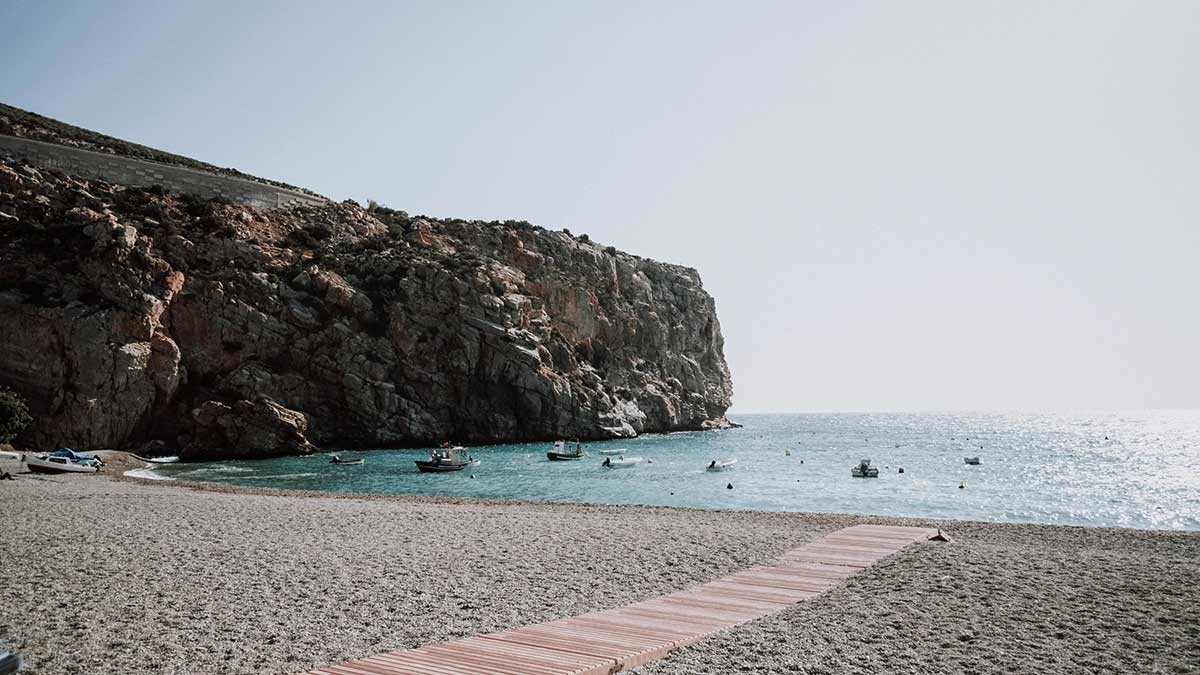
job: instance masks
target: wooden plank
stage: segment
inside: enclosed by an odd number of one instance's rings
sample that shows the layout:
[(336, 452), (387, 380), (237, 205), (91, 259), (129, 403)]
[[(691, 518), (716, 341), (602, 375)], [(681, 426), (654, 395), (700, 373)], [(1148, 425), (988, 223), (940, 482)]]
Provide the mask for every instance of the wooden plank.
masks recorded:
[(619, 608), (453, 641), (386, 653), (307, 671), (306, 675), (606, 675), (646, 664), (679, 647), (751, 620), (766, 616), (835, 588), (851, 576), (915, 542), (924, 541), (937, 534), (937, 529), (863, 524), (845, 528), (782, 554), (774, 565), (758, 565), (696, 587)]

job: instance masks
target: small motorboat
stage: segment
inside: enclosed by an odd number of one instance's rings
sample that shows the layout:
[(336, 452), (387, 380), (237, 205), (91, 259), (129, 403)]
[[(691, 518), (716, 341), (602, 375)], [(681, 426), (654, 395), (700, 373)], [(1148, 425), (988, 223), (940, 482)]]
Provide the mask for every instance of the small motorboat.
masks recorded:
[(871, 466), (871, 460), (865, 458), (860, 460), (859, 464), (851, 468), (851, 473), (852, 477), (869, 478), (875, 478), (879, 476), (879, 468)]
[(460, 451), (461, 445), (449, 448), (441, 448), (431, 453), (429, 460), (415, 460), (416, 465), (421, 472), (450, 472), (463, 470), (469, 466), (478, 466), (481, 462), (471, 457), (462, 458)]
[(706, 471), (713, 472), (717, 472), (731, 470), (737, 462), (737, 459), (728, 459), (726, 460), (712, 460), (706, 468)]
[(52, 457), (64, 457), (75, 463), (99, 468), (104, 464), (102, 460), (93, 455), (78, 453), (69, 448), (63, 447), (49, 454)]
[(13, 476), (26, 470), (24, 461), (24, 457), (20, 452), (0, 451), (0, 479)]
[(15, 653), (8, 651), (4, 651), (0, 653), (0, 675), (11, 675), (17, 673), (22, 670), (24, 665), (22, 657)]
[(365, 458), (345, 459), (341, 458), (337, 455), (332, 455), (330, 459), (330, 464), (341, 465), (361, 465), (365, 463)]
[(177, 463), (181, 460), (179, 456), (166, 456), (164, 457), (147, 458), (145, 461), (150, 462), (148, 463), (165, 464)]
[(964, 457), (964, 463), (968, 465), (981, 465), (980, 457)]
[(643, 461), (643, 457), (625, 457), (621, 456), (615, 459), (612, 457), (607, 457), (601, 465), (602, 467), (610, 469), (623, 468), (627, 468), (635, 466)]
[(600, 455), (607, 456), (622, 456), (626, 452), (627, 448), (617, 448), (613, 449), (602, 449), (598, 451)]
[(57, 456), (43, 453), (39, 455), (27, 455), (24, 461), (31, 471), (42, 473), (94, 473), (98, 471), (98, 467), (94, 465), (77, 463), (64, 456)]
[(577, 440), (574, 450), (568, 451), (566, 441), (555, 441), (554, 451), (547, 452), (547, 458), (552, 461), (566, 461), (582, 459), (588, 455), (584, 450), (582, 445)]

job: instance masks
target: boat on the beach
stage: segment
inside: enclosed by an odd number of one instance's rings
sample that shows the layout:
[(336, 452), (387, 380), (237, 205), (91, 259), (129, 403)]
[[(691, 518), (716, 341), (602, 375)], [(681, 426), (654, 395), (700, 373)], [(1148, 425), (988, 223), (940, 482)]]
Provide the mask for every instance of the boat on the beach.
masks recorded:
[(94, 473), (98, 471), (98, 467), (94, 465), (77, 463), (72, 461), (66, 456), (58, 456), (42, 453), (43, 454), (27, 455), (25, 459), (25, 463), (31, 471), (42, 473)]
[(574, 450), (568, 451), (566, 441), (555, 441), (554, 450), (547, 452), (547, 458), (552, 461), (566, 461), (582, 459), (587, 456), (581, 444), (577, 441)]
[(464, 459), (459, 451), (463, 449), (460, 445), (448, 448), (442, 448), (432, 452), (429, 460), (415, 460), (416, 465), (421, 472), (448, 472), (459, 471), (471, 466), (478, 466), (480, 461), (468, 456)]
[(859, 464), (851, 468), (851, 473), (852, 477), (869, 478), (875, 478), (879, 476), (879, 468), (871, 466), (871, 460), (865, 458), (860, 460)]
[(717, 472), (731, 470), (737, 462), (737, 458), (732, 458), (725, 460), (712, 460), (706, 468), (706, 471), (713, 472)]
[(964, 463), (968, 465), (981, 465), (980, 457), (964, 457)]
[(23, 472), (25, 468), (23, 454), (16, 452), (4, 451), (0, 451), (0, 478), (17, 474)]
[(24, 665), (22, 657), (15, 653), (8, 651), (0, 652), (0, 675), (10, 675), (18, 672), (22, 670)]
[(150, 463), (161, 464), (177, 463), (181, 460), (179, 456), (166, 456), (164, 457), (146, 458), (148, 459), (144, 460)]
[(605, 456), (622, 456), (626, 452), (627, 448), (617, 448), (613, 449), (603, 449), (599, 450), (599, 454)]
[(63, 457), (75, 463), (99, 468), (105, 463), (96, 456), (76, 452), (70, 448), (64, 447), (49, 453), (50, 457)]
[(340, 458), (337, 454), (330, 457), (330, 464), (341, 465), (361, 465), (365, 463), (365, 458), (346, 459)]
[(621, 468), (627, 468), (638, 465), (643, 461), (643, 457), (633, 457), (627, 458), (622, 456), (615, 459), (612, 457), (607, 457), (601, 465), (602, 467), (610, 469)]

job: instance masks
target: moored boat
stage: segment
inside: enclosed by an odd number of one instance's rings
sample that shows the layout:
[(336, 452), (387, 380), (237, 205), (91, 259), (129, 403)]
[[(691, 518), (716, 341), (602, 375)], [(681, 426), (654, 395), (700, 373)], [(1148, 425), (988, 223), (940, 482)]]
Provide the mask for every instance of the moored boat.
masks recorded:
[(612, 457), (607, 457), (601, 465), (602, 467), (610, 469), (621, 468), (627, 468), (638, 465), (643, 461), (643, 457), (631, 457), (627, 458), (622, 456), (615, 459)]
[(980, 457), (964, 457), (964, 463), (968, 465), (981, 465)]
[(852, 477), (869, 478), (875, 478), (879, 476), (879, 468), (871, 466), (871, 460), (865, 458), (860, 460), (859, 464), (851, 468), (851, 473)]
[(441, 448), (431, 453), (429, 460), (414, 460), (420, 472), (450, 472), (463, 470), (469, 466), (478, 466), (481, 462), (471, 457), (463, 458), (459, 452), (461, 445), (449, 448)]
[(336, 455), (332, 455), (330, 461), (331, 464), (340, 465), (361, 465), (365, 463), (365, 458), (344, 459)]
[(554, 450), (547, 452), (547, 458), (552, 461), (566, 461), (582, 459), (588, 455), (584, 450), (582, 445), (577, 440), (574, 450), (568, 450), (566, 441), (555, 441)]
[(626, 452), (627, 448), (616, 448), (612, 449), (602, 449), (598, 451), (600, 455), (607, 456), (621, 456)]
[(27, 455), (24, 461), (31, 471), (42, 473), (94, 473), (98, 471), (98, 466), (73, 462), (68, 457), (43, 454), (39, 455)]
[(706, 471), (713, 472), (717, 472), (731, 470), (737, 462), (737, 458), (730, 458), (732, 459), (720, 460), (712, 460), (706, 468)]

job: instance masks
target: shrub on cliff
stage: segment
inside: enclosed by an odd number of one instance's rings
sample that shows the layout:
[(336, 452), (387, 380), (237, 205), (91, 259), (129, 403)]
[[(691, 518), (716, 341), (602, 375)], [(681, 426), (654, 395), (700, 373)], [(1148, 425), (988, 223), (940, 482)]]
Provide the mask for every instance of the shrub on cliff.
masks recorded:
[(0, 443), (9, 443), (32, 422), (32, 418), (29, 414), (27, 405), (24, 399), (17, 393), (7, 389), (0, 389)]

